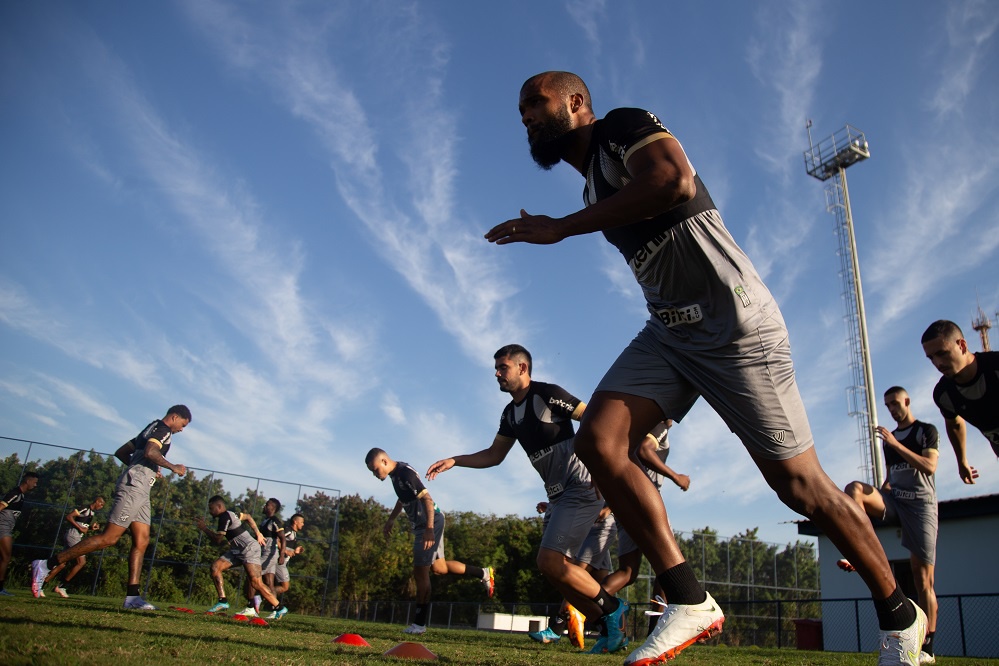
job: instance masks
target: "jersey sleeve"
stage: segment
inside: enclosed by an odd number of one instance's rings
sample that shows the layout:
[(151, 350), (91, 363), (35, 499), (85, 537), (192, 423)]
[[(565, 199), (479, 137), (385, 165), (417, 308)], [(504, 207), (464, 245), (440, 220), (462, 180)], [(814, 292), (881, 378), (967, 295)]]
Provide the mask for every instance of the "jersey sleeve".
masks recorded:
[(18, 497), (20, 493), (19, 487), (15, 487), (3, 495), (0, 501), (7, 505), (9, 505), (15, 501)]
[(420, 478), (413, 468), (407, 465), (403, 466), (399, 464), (400, 469), (398, 478), (400, 485), (404, 487), (411, 495), (407, 498), (399, 497), (403, 502), (412, 501), (412, 499), (418, 498), (427, 492), (426, 488)]
[(933, 395), (933, 399), (944, 418), (948, 420), (953, 420), (958, 417), (946, 388), (942, 380), (934, 386)]
[(581, 401), (561, 387), (553, 384), (546, 384), (539, 387), (539, 391), (552, 413), (560, 415), (567, 418), (571, 418)]
[(939, 436), (937, 428), (931, 424), (926, 424), (923, 429), (922, 448), (923, 450), (930, 449), (939, 449)]
[(625, 164), (634, 152), (654, 141), (674, 137), (655, 115), (648, 111), (636, 108), (619, 108), (611, 111), (604, 117), (603, 137), (606, 142), (605, 148), (621, 162)]
[(232, 524), (232, 514), (229, 510), (218, 517), (217, 529), (217, 533), (224, 534), (228, 531)]
[(513, 406), (511, 402), (504, 410), (501, 416), (498, 432), (498, 435), (514, 439), (516, 438), (516, 433), (513, 427), (511, 415), (512, 415)]
[(160, 421), (148, 435), (147, 441), (154, 440), (162, 448), (164, 442), (171, 433), (170, 428)]
[(658, 448), (668, 447), (668, 429), (665, 422), (660, 421), (657, 425), (653, 427), (649, 433), (649, 435), (656, 439), (658, 444)]

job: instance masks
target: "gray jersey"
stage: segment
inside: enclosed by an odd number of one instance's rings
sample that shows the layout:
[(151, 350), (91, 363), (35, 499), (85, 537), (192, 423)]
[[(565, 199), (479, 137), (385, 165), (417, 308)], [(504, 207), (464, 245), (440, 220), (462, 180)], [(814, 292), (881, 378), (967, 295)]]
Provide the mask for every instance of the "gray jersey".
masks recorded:
[[(695, 173), (696, 194), (693, 199), (653, 218), (607, 230), (603, 235), (620, 250), (642, 289), (660, 336), (668, 345), (683, 349), (712, 349), (720, 347), (757, 328), (777, 308), (774, 300), (749, 259), (728, 232), (703, 183)], [(652, 113), (639, 109), (615, 109), (594, 124), (586, 170), (585, 204), (591, 205), (614, 194), (631, 181), (624, 164), (633, 152), (655, 140), (676, 140)]]
[[(936, 502), (935, 474), (926, 474), (913, 467), (898, 453), (884, 446), (885, 459), (888, 470), (888, 477), (893, 497), (903, 500), (919, 500), (925, 502)], [(934, 425), (917, 420), (907, 428), (897, 428), (892, 433), (901, 444), (914, 453), (922, 456), (925, 449), (938, 449), (938, 432)]]

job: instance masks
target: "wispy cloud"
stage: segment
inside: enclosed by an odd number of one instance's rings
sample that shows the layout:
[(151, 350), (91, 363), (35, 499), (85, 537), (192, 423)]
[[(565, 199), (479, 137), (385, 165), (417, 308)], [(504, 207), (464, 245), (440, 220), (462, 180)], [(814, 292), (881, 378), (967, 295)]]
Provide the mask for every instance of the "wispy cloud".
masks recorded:
[(986, 58), (991, 48), (991, 42), (999, 25), (999, 14), (995, 10), (994, 4), (988, 0), (972, 0), (946, 4), (944, 53), (940, 70), (940, 82), (936, 90), (930, 97), (930, 107), (941, 117), (961, 112), (968, 97), (976, 87), (976, 83), (982, 73)]
[[(475, 229), (456, 217), (453, 207), (456, 150), (453, 118), (442, 102), (448, 47), (412, 6), (406, 8), (401, 22), (395, 9), (372, 4), (372, 11), (386, 13), (382, 29), (395, 31), (389, 38), (394, 67), (384, 69), (409, 78), (398, 89), (401, 114), (373, 115), (366, 105), (385, 113), (377, 100), (366, 101), (353, 89), (343, 71), (364, 71), (366, 63), (338, 63), (331, 60), (324, 43), (325, 34), (292, 12), (285, 13), (263, 34), (241, 18), (236, 11), (218, 4), (198, 2), (185, 5), (194, 23), (204, 30), (229, 64), (243, 69), (248, 76), (257, 76), (274, 91), (289, 113), (305, 122), (316, 133), (329, 155), (339, 194), (372, 236), (372, 245), (433, 311), (464, 352), (478, 362), (488, 362), (491, 351), (519, 333), (507, 309), (512, 287), (501, 278), (501, 266)], [(386, 188), (385, 146), (392, 148), (407, 169), (405, 188)], [(332, 14), (318, 24), (332, 29), (339, 17)]]
[(587, 40), (591, 57), (596, 57), (600, 55), (601, 51), (600, 26), (605, 18), (605, 12), (606, 0), (567, 0), (565, 4), (566, 11), (572, 19), (582, 30)]

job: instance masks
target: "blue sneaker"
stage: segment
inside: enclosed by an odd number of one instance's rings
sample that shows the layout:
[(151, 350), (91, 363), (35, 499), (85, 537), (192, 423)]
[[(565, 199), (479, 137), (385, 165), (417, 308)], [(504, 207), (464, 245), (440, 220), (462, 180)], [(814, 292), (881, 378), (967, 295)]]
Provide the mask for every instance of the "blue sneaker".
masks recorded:
[(605, 654), (607, 651), (606, 647), (607, 643), (607, 638), (604, 636), (600, 636), (597, 641), (595, 645), (587, 652), (590, 654)]
[(228, 602), (219, 601), (208, 610), (207, 612), (213, 613), (217, 613), (223, 610), (227, 610), (230, 607)]
[(0, 589), (0, 596), (15, 596), (15, 594), (6, 590), (7, 589)]
[(629, 605), (626, 600), (618, 598), (619, 604), (617, 609), (613, 612), (604, 616), (604, 620), (607, 631), (606, 652), (611, 653), (616, 652), (627, 645), (628, 639), (625, 633), (626, 625), (626, 615), (629, 609)]
[(280, 608), (275, 610), (266, 617), (266, 619), (271, 620), (276, 620), (280, 619), (289, 612), (287, 606), (282, 605)]
[(562, 636), (557, 635), (550, 627), (546, 627), (544, 630), (537, 632), (529, 632), (528, 636), (533, 640), (544, 644), (558, 642)]

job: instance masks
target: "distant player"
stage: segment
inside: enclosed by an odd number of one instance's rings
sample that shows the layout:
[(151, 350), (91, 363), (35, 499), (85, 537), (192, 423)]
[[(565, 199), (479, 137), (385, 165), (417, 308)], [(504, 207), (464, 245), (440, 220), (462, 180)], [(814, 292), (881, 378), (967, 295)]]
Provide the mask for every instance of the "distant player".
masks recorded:
[(199, 517), (196, 522), (197, 527), (217, 545), (229, 544), (229, 550), (213, 562), (210, 573), (219, 595), (219, 600), (208, 612), (216, 613), (229, 608), (224, 586), (223, 573), (235, 564), (243, 566), (247, 576), (246, 597), (248, 606), (241, 614), (250, 617), (258, 615), (253, 603), (254, 590), (271, 605), (272, 612), (267, 619), (279, 619), (289, 612), (287, 607), (281, 604), (274, 594), (263, 582), (261, 575), (260, 547), (264, 545), (266, 540), (249, 514), (233, 512), (227, 508), (223, 497), (216, 495), (209, 499), (209, 513), (218, 520), (216, 530), (209, 528), (203, 518)]
[[(453, 467), (488, 468), (501, 464), (518, 441), (544, 482), (549, 501), (549, 510), (537, 559), (538, 568), (566, 600), (590, 619), (599, 618), (607, 639), (604, 643), (610, 653), (620, 649), (628, 642), (624, 630), (628, 603), (607, 593), (589, 574), (575, 564), (573, 560), (605, 502), (595, 494), (589, 471), (574, 452), (575, 431), (571, 421), (579, 420), (587, 405), (558, 385), (532, 381), (531, 375), (533, 362), (529, 351), (518, 344), (503, 346), (494, 355), (495, 376), (501, 391), (510, 394), (512, 400), (503, 411), (498, 431), (490, 447), (477, 452), (436, 461), (426, 472), (430, 480)], [(546, 643), (561, 640), (561, 613), (551, 616), (549, 627), (530, 638)]]
[[(98, 496), (94, 501), (85, 507), (73, 509), (65, 516), (65, 520), (71, 526), (63, 532), (64, 543), (67, 549), (77, 545), (87, 533), (99, 531), (99, 525), (96, 521), (96, 512), (101, 510), (105, 504), (104, 497)], [(86, 555), (81, 555), (73, 562), (72, 566), (64, 569), (61, 577), (56, 583), (54, 590), (60, 597), (69, 598), (66, 586), (84, 566), (86, 562)], [(45, 579), (45, 584), (49, 583), (57, 574), (51, 571)]]
[(263, 511), (264, 519), (260, 526), (260, 530), (265, 538), (265, 543), (261, 548), (261, 566), (263, 582), (275, 593), (275, 573), (279, 565), (284, 565), (285, 559), (284, 551), (285, 541), (285, 530), (282, 522), (276, 515), (281, 507), (280, 501), (275, 498), (270, 498), (265, 504)]
[(175, 405), (169, 409), (165, 417), (154, 421), (147, 426), (134, 438), (119, 448), (115, 455), (126, 465), (117, 483), (107, 524), (101, 534), (88, 537), (76, 545), (46, 560), (40, 559), (32, 562), (32, 590), (36, 597), (41, 595), (43, 583), (51, 571), (58, 573), (68, 562), (88, 553), (114, 545), (127, 530), (131, 532), (132, 544), (129, 556), (129, 571), (126, 596), (123, 607), (132, 610), (156, 610), (154, 606), (140, 597), (139, 584), (144, 554), (148, 545), (151, 516), (150, 494), (153, 485), (161, 475), (160, 469), (165, 468), (181, 476), (186, 475), (186, 466), (169, 462), (165, 457), (170, 449), (173, 435), (181, 432), (191, 422), (191, 412), (185, 405)]
[(289, 529), (285, 531), (284, 562), (278, 564), (274, 576), (275, 583), (274, 590), (276, 595), (281, 595), (289, 589), (290, 579), (288, 564), (291, 558), (302, 553), (304, 549), (298, 542), (298, 534), (303, 528), (305, 523), (304, 516), (300, 513), (295, 513), (289, 520)]
[(967, 484), (974, 484), (979, 472), (969, 464), (966, 452), (966, 421), (977, 427), (990, 443), (995, 454), (999, 457), (999, 352), (971, 352), (960, 328), (953, 321), (939, 320), (929, 326), (920, 339), (926, 356), (943, 375), (934, 389), (933, 398), (944, 418), (947, 435), (956, 455), (960, 477)]
[[(895, 385), (884, 393), (884, 402), (897, 426), (891, 433), (883, 426), (877, 426), (877, 434), (881, 437), (888, 474), (880, 490), (860, 481), (853, 481), (844, 489), (865, 511), (870, 518), (901, 526), (903, 547), (910, 551), (910, 563), (920, 605), (927, 617), (927, 631), (919, 664), (935, 663), (933, 646), (938, 608), (934, 587), (934, 571), (938, 526), (938, 505), (935, 487), (935, 472), (938, 461), (938, 433), (935, 426), (915, 419), (907, 390)], [(839, 566), (848, 571), (854, 569), (847, 560), (839, 560)]]
[(383, 529), (386, 539), (390, 536), (396, 518), (404, 509), (409, 519), (413, 534), (414, 576), (417, 588), (417, 608), (414, 622), (403, 630), (406, 634), (423, 634), (426, 630), (431, 591), (430, 573), (437, 575), (462, 575), (478, 579), (486, 589), (490, 598), (494, 592), (493, 568), (467, 565), (459, 561), (445, 559), (444, 544), (445, 514), (438, 508), (415, 470), (408, 463), (393, 461), (385, 451), (379, 448), (373, 448), (366, 454), (365, 465), (380, 482), (390, 478), (398, 499)]
[(23, 473), (20, 483), (3, 495), (0, 501), (0, 596), (15, 596), (5, 589), (6, 575), (12, 557), (13, 541), (13, 531), (15, 524), (21, 513), (25, 494), (34, 489), (39, 481), (39, 475), (34, 472), (28, 471)]

